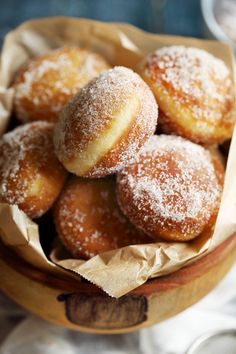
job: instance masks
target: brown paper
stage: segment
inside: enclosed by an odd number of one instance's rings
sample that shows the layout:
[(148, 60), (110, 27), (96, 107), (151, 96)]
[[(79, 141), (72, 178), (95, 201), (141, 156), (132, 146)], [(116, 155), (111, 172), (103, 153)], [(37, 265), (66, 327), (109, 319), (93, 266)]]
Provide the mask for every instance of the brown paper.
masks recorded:
[[(224, 189), (219, 213), (214, 231), (208, 231), (199, 238), (189, 243), (170, 243), (162, 242), (146, 245), (130, 246), (102, 254), (86, 261), (67, 258), (59, 246), (54, 249), (51, 256), (52, 261), (48, 260), (44, 254), (39, 241), (38, 228), (17, 206), (0, 205), (0, 233), (2, 241), (17, 252), (20, 256), (30, 263), (46, 272), (51, 272), (59, 276), (66, 273), (68, 277), (80, 275), (97, 285), (112, 296), (118, 297), (123, 295), (142, 284), (148, 279), (172, 272), (197, 259), (213, 249), (236, 231), (236, 180), (235, 176), (236, 166), (236, 131), (232, 140), (228, 161)], [(178, 37), (149, 34), (125, 24), (109, 24), (82, 19), (64, 18), (63, 17), (29, 21), (7, 35), (4, 44), (1, 57), (0, 74), (0, 133), (5, 130), (11, 111), (12, 105), (13, 89), (9, 88), (15, 73), (24, 62), (35, 55), (41, 54), (51, 49), (66, 45), (76, 45), (92, 49), (104, 55), (112, 65), (122, 65), (134, 68), (143, 56), (159, 47), (166, 45), (181, 44), (205, 49), (225, 61), (234, 78), (234, 64), (232, 50), (226, 45), (218, 42)]]

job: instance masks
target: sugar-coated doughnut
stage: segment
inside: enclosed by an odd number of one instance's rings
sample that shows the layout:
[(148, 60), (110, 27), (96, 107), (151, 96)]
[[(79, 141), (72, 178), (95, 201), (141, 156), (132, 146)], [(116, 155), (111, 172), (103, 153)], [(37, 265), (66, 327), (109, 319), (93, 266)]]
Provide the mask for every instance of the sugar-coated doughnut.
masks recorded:
[(109, 65), (101, 55), (92, 52), (88, 50), (75, 47), (64, 47), (53, 51), (46, 54), (32, 59), (21, 68), (16, 77), (13, 85), (15, 90), (15, 94), (14, 105), (17, 117), (23, 122), (42, 120), (52, 122), (56, 122), (61, 111), (71, 98), (86, 84), (93, 78), (97, 76), (103, 71), (108, 69)]
[(112, 178), (88, 180), (77, 177), (73, 177), (68, 183), (55, 205), (54, 214), (54, 218), (57, 231), (62, 242), (69, 251), (76, 257), (88, 259), (100, 253), (132, 244), (148, 243), (152, 240), (141, 231), (136, 229), (121, 212), (116, 201), (115, 188), (115, 182)]
[(231, 137), (235, 118), (235, 92), (229, 71), (224, 62), (205, 51), (197, 48), (178, 46), (170, 46), (161, 48), (148, 55), (140, 65), (138, 70), (143, 78), (150, 86), (156, 98), (160, 109), (159, 124), (161, 131), (167, 133), (173, 133), (184, 137), (196, 142), (209, 144), (222, 142)]
[(168, 241), (187, 241), (196, 237), (201, 234), (204, 230), (211, 227), (215, 220), (218, 211), (221, 193), (221, 187), (220, 182), (217, 176), (216, 166), (213, 162), (210, 153), (201, 146), (191, 142), (181, 137), (162, 135), (151, 137), (142, 150), (136, 161), (123, 169), (117, 177), (117, 196), (119, 204), (123, 212), (130, 220), (135, 225), (155, 239), (160, 237)]
[(0, 139), (0, 201), (6, 203), (18, 205), (29, 217), (34, 218), (40, 216), (49, 209), (61, 191), (67, 173), (56, 157), (53, 150), (53, 124), (46, 122), (38, 121), (21, 126), (6, 134)]
[(154, 133), (156, 126), (158, 113), (155, 99), (151, 91), (144, 81), (138, 75), (128, 68), (122, 67), (116, 67), (103, 73), (84, 87), (66, 107), (56, 126), (54, 138), (55, 146), (55, 150), (58, 157), (67, 170), (79, 176), (90, 177), (102, 177), (116, 172), (129, 163), (148, 139)]

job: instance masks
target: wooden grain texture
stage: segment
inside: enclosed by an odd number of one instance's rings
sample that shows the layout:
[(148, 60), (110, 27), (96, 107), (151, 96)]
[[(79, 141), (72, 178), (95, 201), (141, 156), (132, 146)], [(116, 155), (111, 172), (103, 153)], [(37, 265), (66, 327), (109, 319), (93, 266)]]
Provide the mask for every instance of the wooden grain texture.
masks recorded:
[(236, 235), (233, 235), (212, 252), (194, 263), (172, 274), (151, 280), (128, 294), (118, 299), (111, 298), (95, 286), (85, 282), (79, 282), (72, 279), (67, 280), (63, 277), (56, 278), (52, 275), (43, 273), (23, 262), (15, 254), (1, 246), (0, 270), (1, 289), (11, 298), (35, 314), (49, 321), (71, 329), (95, 333), (105, 333), (110, 334), (131, 332), (154, 324), (170, 317), (190, 306), (200, 299), (215, 287), (235, 262), (236, 252)]
[(76, 293), (60, 295), (59, 297), (59, 301), (65, 301), (65, 306), (66, 316), (72, 323), (85, 326), (96, 329), (122, 329), (124, 325), (128, 327), (140, 324), (147, 320), (147, 299), (145, 296), (132, 294), (123, 296), (118, 299), (112, 298), (105, 294), (99, 293), (95, 294), (86, 292), (87, 293)]

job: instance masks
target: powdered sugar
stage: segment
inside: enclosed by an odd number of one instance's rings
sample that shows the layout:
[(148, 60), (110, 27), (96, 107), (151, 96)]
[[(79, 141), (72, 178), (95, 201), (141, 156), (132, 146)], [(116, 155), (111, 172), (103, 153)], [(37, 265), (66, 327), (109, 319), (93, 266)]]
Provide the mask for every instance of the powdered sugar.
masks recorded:
[[(21, 119), (27, 120), (31, 115), (38, 114), (46, 110), (49, 112), (59, 113), (71, 97), (72, 97), (91, 79), (96, 76), (102, 71), (109, 67), (105, 60), (97, 54), (81, 49), (74, 47), (69, 48), (61, 48), (43, 56), (32, 60), (20, 71), (20, 75), (16, 78), (15, 87), (16, 91), (15, 98), (16, 109)], [(34, 112), (30, 111), (26, 102), (29, 102), (33, 108)]]
[(194, 116), (200, 118), (206, 118), (214, 120), (218, 120), (222, 118), (222, 114), (211, 105), (218, 104), (224, 107), (228, 99), (232, 100), (233, 94), (231, 89), (232, 85), (229, 71), (224, 62), (204, 50), (196, 48), (180, 46), (171, 46), (159, 49), (149, 55), (145, 64), (145, 74), (151, 78), (157, 85), (162, 84), (166, 91), (170, 93), (172, 98), (179, 102), (187, 104), (189, 109), (193, 111)]
[[(174, 225), (181, 229), (182, 234), (189, 234), (194, 233), (198, 230), (202, 231), (202, 226), (211, 218), (213, 210), (217, 209), (219, 201), (221, 188), (218, 184), (211, 158), (208, 152), (200, 146), (192, 143), (180, 137), (162, 135), (152, 137), (145, 146), (136, 163), (123, 170), (118, 178), (118, 186), (119, 196), (123, 193), (127, 193), (131, 199), (131, 203), (124, 205), (122, 197), (120, 199), (122, 209), (131, 219), (138, 226), (144, 229), (143, 220), (148, 223), (151, 230), (156, 224), (165, 229)], [(138, 219), (134, 216), (133, 209), (137, 211)], [(199, 223), (199, 216), (201, 219)]]
[[(71, 94), (71, 90), (66, 87), (63, 83), (64, 67), (72, 67), (72, 62), (69, 57), (63, 54), (52, 60), (46, 59), (41, 61), (40, 64), (33, 62), (29, 63), (27, 70), (23, 73), (23, 81), (16, 86), (16, 100), (26, 97), (30, 96), (34, 83), (38, 83), (46, 74), (52, 71), (57, 72), (58, 76), (57, 80), (61, 80), (53, 83), (55, 88), (56, 88), (66, 95)], [(52, 97), (54, 93), (49, 87), (45, 86), (40, 89), (40, 94), (32, 97), (34, 105), (39, 105), (43, 102), (48, 103)]]
[(90, 180), (85, 180), (73, 178), (63, 192), (56, 205), (55, 212), (55, 221), (59, 236), (65, 245), (74, 256), (85, 258), (90, 258), (96, 254), (131, 244), (149, 242), (149, 238), (133, 226), (121, 212), (117, 203), (115, 193), (115, 181), (110, 179)]
[[(27, 176), (25, 179), (20, 173), (27, 173), (27, 161), (24, 161), (28, 152), (37, 154), (37, 152), (47, 148), (50, 144), (50, 152), (51, 148), (51, 139), (49, 139), (49, 135), (44, 133), (50, 129), (52, 129), (52, 125), (45, 122), (38, 122), (36, 123), (23, 125), (4, 135), (0, 141), (0, 198), (5, 201), (11, 204), (18, 204), (22, 203), (27, 195), (28, 188), (36, 175)], [(44, 159), (44, 155), (42, 152), (40, 160), (35, 161), (35, 172), (41, 164), (47, 163)], [(20, 166), (23, 162), (24, 166)]]
[(124, 67), (116, 67), (105, 72), (93, 80), (85, 87), (80, 92), (69, 104), (65, 109), (56, 127), (55, 142), (56, 149), (58, 156), (61, 161), (71, 159), (86, 149), (89, 143), (97, 140), (102, 133), (111, 125), (114, 119), (114, 115), (129, 104), (131, 100), (137, 98), (138, 102), (138, 111), (132, 113), (135, 117), (131, 125), (139, 129), (139, 135), (132, 134), (132, 138), (127, 141), (120, 139), (118, 144), (109, 153), (117, 154), (117, 164), (98, 164), (93, 172), (93, 176), (100, 176), (105, 170), (106, 174), (115, 172), (125, 165), (129, 159), (135, 155), (145, 140), (154, 132), (157, 120), (157, 106), (150, 90), (140, 77), (131, 70)]

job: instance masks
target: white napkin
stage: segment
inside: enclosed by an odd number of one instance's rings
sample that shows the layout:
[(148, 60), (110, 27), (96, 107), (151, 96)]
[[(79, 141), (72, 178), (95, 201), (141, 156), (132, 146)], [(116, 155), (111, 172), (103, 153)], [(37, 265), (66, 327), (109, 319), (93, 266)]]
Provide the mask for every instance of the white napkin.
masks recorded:
[[(17, 306), (3, 296), (0, 297), (0, 340), (9, 332), (7, 336), (0, 347), (0, 354), (94, 354), (183, 354), (195, 338), (209, 331), (221, 329), (236, 328), (236, 265), (217, 288), (197, 304), (178, 315), (151, 328), (134, 333), (121, 335), (114, 335), (110, 336), (86, 334), (67, 330), (50, 324), (40, 319), (27, 314)], [(22, 318), (24, 319), (19, 323)]]

